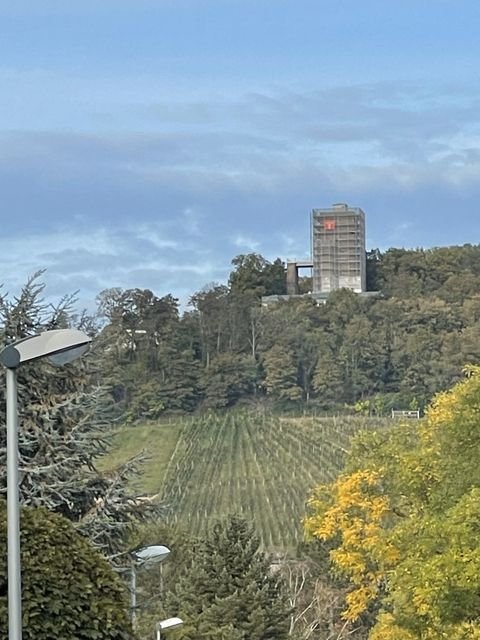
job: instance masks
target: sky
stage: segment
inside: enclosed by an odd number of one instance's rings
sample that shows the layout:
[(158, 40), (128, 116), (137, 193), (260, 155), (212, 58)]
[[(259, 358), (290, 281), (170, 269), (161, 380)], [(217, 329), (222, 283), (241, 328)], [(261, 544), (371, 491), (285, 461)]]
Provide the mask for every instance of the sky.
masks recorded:
[(78, 290), (79, 305), (94, 308), (96, 295), (105, 288), (149, 288), (158, 295), (172, 294), (186, 306), (190, 295), (212, 283), (226, 282), (234, 255), (257, 252), (269, 259), (298, 259), (309, 256), (311, 209), (342, 201), (366, 211), (368, 248), (427, 247), (480, 242), (480, 159), (480, 3), (476, 0), (123, 0), (0, 0), (0, 278), (4, 291), (15, 295), (31, 275), (42, 268), (47, 294), (52, 300)]

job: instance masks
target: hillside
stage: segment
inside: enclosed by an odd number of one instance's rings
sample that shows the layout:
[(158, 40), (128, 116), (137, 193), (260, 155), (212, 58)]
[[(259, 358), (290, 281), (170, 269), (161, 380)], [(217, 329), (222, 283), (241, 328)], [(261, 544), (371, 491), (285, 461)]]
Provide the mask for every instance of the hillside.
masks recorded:
[(293, 547), (301, 538), (301, 521), (304, 516), (306, 496), (314, 485), (333, 480), (341, 469), (351, 436), (356, 431), (389, 423), (384, 420), (352, 417), (332, 418), (287, 418), (256, 412), (232, 412), (224, 416), (213, 414), (199, 418), (187, 418), (141, 426), (125, 427), (118, 432), (113, 448), (103, 463), (105, 470), (145, 449), (149, 456), (135, 482), (135, 488), (140, 492), (160, 494), (167, 508), (167, 522), (195, 534), (203, 533), (213, 520), (229, 513), (238, 513), (253, 521), (265, 547), (275, 551)]

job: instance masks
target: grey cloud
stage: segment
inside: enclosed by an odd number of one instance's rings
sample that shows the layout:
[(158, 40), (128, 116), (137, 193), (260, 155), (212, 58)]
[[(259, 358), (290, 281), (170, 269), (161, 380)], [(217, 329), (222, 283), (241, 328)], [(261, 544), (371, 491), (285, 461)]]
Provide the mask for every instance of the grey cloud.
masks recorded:
[[(103, 185), (140, 185), (143, 181), (160, 186), (200, 189), (202, 184), (211, 189), (230, 183), (233, 188), (266, 187), (283, 182), (286, 174), (293, 175), (309, 165), (323, 171), (326, 176), (334, 169), (370, 161), (371, 165), (405, 162), (430, 162), (439, 153), (463, 153), (457, 138), (464, 136), (467, 140), (479, 131), (477, 95), (468, 93), (451, 95), (444, 89), (426, 91), (415, 87), (395, 89), (387, 85), (341, 88), (305, 93), (288, 93), (276, 95), (251, 94), (238, 101), (157, 105), (159, 111), (168, 112), (171, 118), (165, 123), (159, 115), (156, 128), (148, 132), (113, 135), (5, 132), (1, 137), (0, 164), (7, 173), (19, 166), (24, 172), (41, 164), (40, 176), (75, 183), (82, 179), (91, 181), (93, 188), (100, 177)], [(206, 125), (198, 126), (198, 113)]]
[(375, 85), (340, 87), (318, 91), (298, 93), (289, 92), (274, 94), (251, 93), (236, 101), (198, 102), (188, 104), (160, 104), (150, 107), (151, 113), (157, 113), (159, 125), (170, 127), (174, 125), (212, 127), (228, 130), (233, 128), (246, 134), (253, 131), (262, 132), (263, 138), (295, 150), (313, 148), (317, 145), (356, 142), (375, 143), (389, 157), (412, 159), (416, 157), (427, 159), (438, 137), (452, 136), (471, 127), (478, 128), (479, 94), (470, 87), (444, 86), (436, 89), (413, 86), (396, 86), (383, 83)]
[(384, 95), (384, 87), (378, 87), (376, 96), (371, 88), (353, 87), (348, 89), (318, 92), (309, 96), (291, 96), (283, 111), (276, 106), (277, 118), (285, 118), (291, 113), (290, 121), (296, 135), (316, 143), (364, 141), (377, 143), (385, 154), (399, 159), (410, 158), (421, 149), (423, 159), (427, 159), (432, 147), (439, 135), (443, 138), (454, 135), (471, 127), (478, 128), (478, 96), (466, 98), (461, 102), (450, 103), (448, 94), (439, 92), (436, 96), (422, 99), (422, 92), (412, 89), (409, 96), (391, 91)]

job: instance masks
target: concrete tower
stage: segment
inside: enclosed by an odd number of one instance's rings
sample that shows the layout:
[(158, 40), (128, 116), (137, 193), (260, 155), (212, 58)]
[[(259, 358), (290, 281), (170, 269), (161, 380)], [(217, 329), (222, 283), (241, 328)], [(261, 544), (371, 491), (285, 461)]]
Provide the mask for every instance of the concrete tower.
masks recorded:
[(361, 208), (353, 208), (343, 203), (324, 209), (313, 209), (311, 223), (312, 254), (313, 266), (313, 293), (326, 293), (341, 288), (349, 288), (358, 293), (366, 291), (366, 258), (365, 235), (365, 215)]

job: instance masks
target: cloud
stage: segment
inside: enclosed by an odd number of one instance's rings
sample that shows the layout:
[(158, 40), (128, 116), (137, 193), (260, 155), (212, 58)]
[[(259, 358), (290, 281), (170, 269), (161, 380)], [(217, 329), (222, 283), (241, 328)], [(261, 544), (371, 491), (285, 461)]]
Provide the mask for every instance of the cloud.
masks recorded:
[(202, 236), (202, 223), (204, 216), (197, 209), (190, 207), (186, 207), (182, 214), (182, 226), (184, 230), (187, 235), (196, 236)]
[[(472, 241), (480, 235), (480, 220), (474, 215), (480, 195), (480, 133), (477, 118), (479, 97), (472, 87), (423, 88), (383, 84), (299, 92), (254, 92), (227, 99), (193, 99), (179, 105), (175, 97), (160, 103), (145, 101), (131, 116), (139, 119), (126, 130), (0, 130), (0, 190), (2, 194), (0, 272), (8, 288), (15, 290), (35, 271), (45, 267), (51, 295), (60, 295), (81, 288), (83, 298), (92, 300), (101, 289), (113, 286), (150, 288), (159, 294), (171, 293), (185, 299), (208, 282), (226, 280), (233, 252), (261, 252), (266, 258), (300, 258), (309, 254), (309, 217), (311, 209), (343, 200), (366, 210), (369, 238), (375, 247), (397, 242), (411, 246)], [(401, 223), (414, 220), (416, 225), (401, 229)]]
[(247, 250), (249, 252), (258, 252), (261, 245), (261, 243), (257, 241), (250, 237), (245, 236), (241, 234), (238, 234), (232, 238), (232, 244), (236, 247), (243, 250)]
[(142, 240), (152, 245), (157, 249), (163, 250), (166, 249), (176, 249), (180, 246), (178, 240), (169, 239), (162, 227), (166, 225), (141, 223), (137, 226), (132, 224), (132, 232), (134, 232), (137, 239)]
[(72, 225), (68, 230), (26, 234), (21, 237), (3, 238), (9, 252), (0, 252), (0, 270), (6, 290), (16, 293), (34, 273), (42, 269), (46, 270), (43, 277), (48, 286), (47, 292), (50, 299), (57, 299), (68, 293), (80, 290), (82, 300), (89, 301), (88, 305), (92, 310), (95, 297), (100, 290), (116, 286), (123, 288), (150, 288), (160, 295), (171, 293), (184, 299), (208, 280), (225, 278), (226, 272), (223, 264), (211, 257), (205, 260), (205, 251), (200, 247), (186, 246), (177, 241), (159, 239), (158, 225), (141, 224), (138, 229), (132, 226), (109, 229), (100, 227), (88, 232)]
[[(148, 182), (185, 181), (210, 188), (220, 180), (243, 185), (274, 187), (283, 182), (286, 174), (294, 175), (309, 167), (330, 175), (345, 168), (384, 167), (393, 164), (451, 163), (476, 162), (473, 153), (480, 137), (478, 118), (479, 95), (464, 88), (438, 87), (436, 91), (413, 86), (396, 87), (385, 83), (302, 92), (252, 93), (220, 100), (209, 95), (201, 101), (169, 96), (168, 101), (141, 105), (129, 118), (130, 130), (118, 129), (114, 133), (85, 131), (69, 133), (52, 131), (4, 132), (1, 136), (0, 161), (11, 166), (16, 162), (28, 167), (42, 162), (44, 176), (51, 178), (58, 173), (58, 163), (65, 179), (90, 176), (99, 170)], [(116, 111), (123, 109), (121, 99)], [(94, 156), (94, 163), (86, 161)]]
[[(373, 85), (346, 86), (306, 92), (252, 93), (232, 99), (214, 102), (179, 102), (159, 103), (150, 107), (150, 114), (165, 126), (217, 128), (230, 131), (234, 122), (235, 131), (244, 135), (245, 149), (255, 146), (271, 153), (282, 151), (310, 151), (321, 148), (330, 159), (341, 165), (347, 161), (346, 155), (352, 157), (352, 145), (358, 145), (374, 163), (390, 158), (410, 160), (416, 157), (426, 159), (438, 146), (447, 145), (454, 136), (478, 130), (478, 118), (479, 94), (465, 86), (439, 86), (434, 89), (424, 87), (382, 83)], [(255, 139), (254, 132), (261, 133)]]

